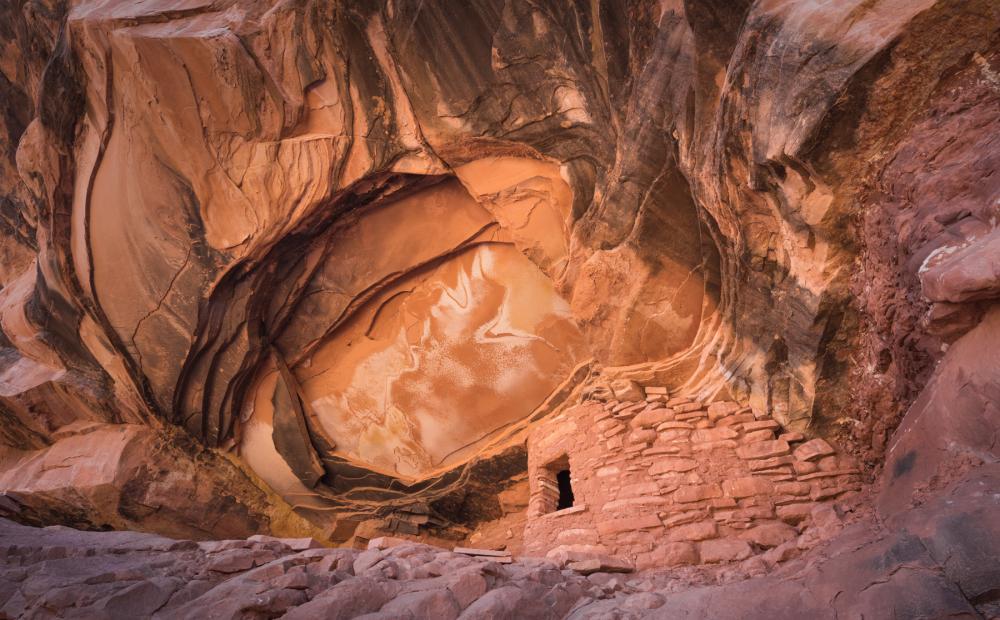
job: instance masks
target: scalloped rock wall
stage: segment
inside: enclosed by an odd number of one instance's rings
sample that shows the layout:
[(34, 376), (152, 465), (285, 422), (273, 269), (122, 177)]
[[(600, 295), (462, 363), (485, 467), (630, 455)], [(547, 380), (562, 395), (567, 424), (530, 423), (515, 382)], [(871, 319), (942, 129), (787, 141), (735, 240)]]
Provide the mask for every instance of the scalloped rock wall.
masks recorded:
[[(506, 515), (505, 494), (523, 484), (535, 428), (617, 379), (637, 380), (703, 402), (732, 400), (787, 432), (828, 438), (863, 465), (887, 519), (998, 457), (996, 338), (998, 199), (1000, 195), (1000, 15), (991, 0), (850, 0), (833, 3), (731, 0), (563, 3), (501, 0), (360, 2), (204, 0), (161, 2), (31, 0), (0, 6), (0, 458), (2, 514), (25, 522), (174, 531), (164, 514), (205, 513), (185, 536), (307, 531), (337, 542), (392, 533), (455, 541)], [(137, 429), (152, 446), (148, 471), (93, 438)], [(195, 471), (217, 492), (194, 496), (178, 472)], [(103, 464), (96, 474), (72, 462)]]

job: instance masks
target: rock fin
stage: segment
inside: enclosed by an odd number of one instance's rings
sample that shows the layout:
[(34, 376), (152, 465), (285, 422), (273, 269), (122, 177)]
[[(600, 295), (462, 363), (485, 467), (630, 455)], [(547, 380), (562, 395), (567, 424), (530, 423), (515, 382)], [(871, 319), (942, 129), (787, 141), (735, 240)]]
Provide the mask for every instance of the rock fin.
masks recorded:
[(292, 470), (296, 477), (310, 488), (314, 488), (326, 472), (313, 444), (302, 401), (299, 396), (297, 382), (279, 354), (275, 350), (273, 354), (279, 374), (272, 400), (274, 408), (273, 423), (273, 438), (276, 449)]

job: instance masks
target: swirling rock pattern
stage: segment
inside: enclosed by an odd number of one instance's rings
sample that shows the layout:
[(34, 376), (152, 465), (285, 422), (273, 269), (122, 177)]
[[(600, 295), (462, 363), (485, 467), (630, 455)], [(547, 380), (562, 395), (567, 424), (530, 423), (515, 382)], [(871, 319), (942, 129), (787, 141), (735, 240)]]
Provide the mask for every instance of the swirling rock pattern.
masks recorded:
[(173, 536), (246, 536), (263, 530), (356, 541), (387, 530), (436, 540), (464, 538), (485, 523), (501, 523), (527, 469), (526, 441), (539, 421), (632, 379), (704, 403), (733, 400), (790, 433), (829, 438), (864, 466), (880, 519), (892, 519), (999, 457), (996, 365), (1000, 176), (1000, 10), (992, 0), (846, 0), (834, 3), (743, 0), (444, 1), (20, 0), (0, 6), (0, 476), (0, 513), (26, 523), (146, 529)]

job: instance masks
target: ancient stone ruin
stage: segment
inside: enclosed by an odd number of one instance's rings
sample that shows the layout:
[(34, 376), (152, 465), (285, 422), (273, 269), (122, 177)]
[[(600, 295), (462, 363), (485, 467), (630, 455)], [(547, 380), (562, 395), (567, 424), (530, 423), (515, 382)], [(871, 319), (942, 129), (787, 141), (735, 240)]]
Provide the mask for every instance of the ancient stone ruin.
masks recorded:
[[(602, 405), (589, 402), (539, 422), (528, 441), (530, 496), (524, 533), (524, 553), (580, 561), (591, 556), (619, 558), (640, 569), (739, 561), (797, 538), (795, 526), (830, 509), (830, 501), (861, 490), (858, 464), (818, 437), (807, 441), (803, 433), (780, 433), (780, 424), (768, 417), (759, 418), (733, 401), (705, 405), (681, 397), (668, 399), (665, 387), (648, 387), (643, 402), (610, 400)], [(636, 386), (625, 383), (626, 389), (636, 393)]]
[(1000, 618), (1000, 5), (994, 0), (285, 0), (6, 0), (0, 11), (0, 618)]

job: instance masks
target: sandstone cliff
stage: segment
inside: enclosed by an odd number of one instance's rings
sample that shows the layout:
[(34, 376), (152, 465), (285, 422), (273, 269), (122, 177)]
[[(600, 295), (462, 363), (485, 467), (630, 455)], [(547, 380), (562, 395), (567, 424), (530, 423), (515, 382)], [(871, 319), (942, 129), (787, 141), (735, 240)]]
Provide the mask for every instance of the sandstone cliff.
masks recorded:
[[(824, 518), (856, 525), (822, 561), (861, 566), (880, 544), (895, 558), (857, 578), (876, 580), (913, 560), (955, 604), (924, 601), (934, 613), (999, 613), (996, 508), (1000, 421), (1000, 8), (994, 0), (707, 0), (477, 1), (13, 0), (0, 7), (0, 513), (23, 524), (142, 530), (181, 539), (242, 538), (262, 533), (358, 544), (385, 533), (448, 546), (465, 540), (545, 555), (538, 505), (560, 470), (593, 497), (573, 536), (633, 563), (699, 566), (734, 539), (720, 559), (755, 575), (834, 537)], [(658, 544), (694, 522), (713, 532), (682, 552)], [(610, 537), (594, 521), (639, 518)], [(772, 545), (740, 532), (761, 527), (780, 538)], [(612, 480), (595, 480), (602, 463), (620, 469)], [(695, 465), (670, 473), (663, 464), (679, 457)], [(892, 581), (899, 597), (922, 586)], [(780, 507), (801, 504), (796, 516), (783, 519)], [(865, 583), (842, 586), (864, 600)]]

